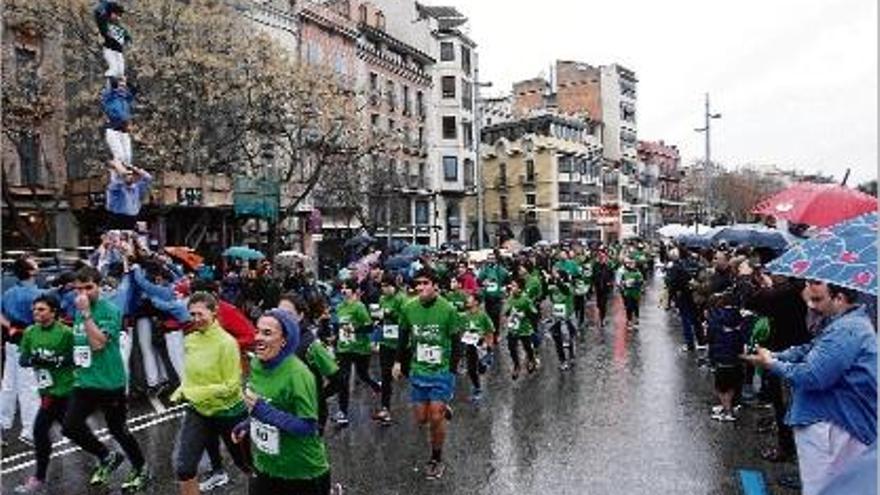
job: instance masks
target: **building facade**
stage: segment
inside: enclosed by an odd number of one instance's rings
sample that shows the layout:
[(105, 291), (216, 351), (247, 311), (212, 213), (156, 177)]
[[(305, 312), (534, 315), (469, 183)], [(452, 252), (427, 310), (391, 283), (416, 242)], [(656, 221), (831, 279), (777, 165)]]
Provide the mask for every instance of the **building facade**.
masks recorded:
[(648, 141), (638, 141), (638, 152), (640, 165), (644, 168), (644, 190), (650, 191), (644, 195), (649, 197), (646, 202), (656, 208), (651, 211), (654, 215), (650, 222), (645, 222), (644, 235), (651, 236), (659, 225), (681, 221), (684, 205), (681, 188), (682, 172), (680, 168), (680, 154), (678, 148), (674, 145), (667, 145), (664, 140), (654, 142)]
[[(598, 239), (601, 235), (597, 217), (600, 200), (601, 159), (600, 126), (589, 120), (570, 118), (548, 113), (488, 126), (482, 132), (481, 162), (483, 167), (484, 206), (488, 234), (493, 245), (497, 245), (509, 239), (515, 239), (528, 246), (542, 240), (554, 242), (578, 238)], [(475, 211), (477, 202), (474, 197), (468, 201), (468, 211)]]

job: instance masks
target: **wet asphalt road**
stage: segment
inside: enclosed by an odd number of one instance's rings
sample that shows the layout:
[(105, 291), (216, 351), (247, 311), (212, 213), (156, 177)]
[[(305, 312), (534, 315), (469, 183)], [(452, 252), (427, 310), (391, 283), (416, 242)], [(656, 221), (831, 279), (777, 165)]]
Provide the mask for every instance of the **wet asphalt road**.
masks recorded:
[[(507, 351), (486, 376), (486, 397), (478, 408), (468, 402), (470, 386), (466, 376), (459, 376), (454, 419), (450, 424), (445, 453), (448, 469), (442, 480), (426, 481), (420, 471), (429, 454), (426, 435), (412, 421), (406, 385), (395, 390), (393, 427), (379, 427), (369, 419), (377, 400), (365, 386), (356, 385), (352, 395), (351, 426), (327, 432), (334, 481), (342, 483), (347, 494), (621, 494), (741, 494), (736, 470), (741, 468), (761, 470), (768, 481), (770, 494), (791, 495), (797, 493), (772, 484), (779, 474), (796, 470), (795, 464), (771, 464), (760, 459), (758, 449), (773, 442), (773, 435), (756, 432), (757, 421), (771, 412), (760, 408), (744, 408), (737, 424), (711, 422), (708, 411), (714, 403), (711, 373), (698, 367), (693, 356), (679, 351), (681, 337), (677, 317), (658, 308), (658, 285), (655, 281), (642, 302), (642, 325), (639, 331), (626, 331), (621, 301), (612, 302), (612, 322), (601, 331), (591, 326), (572, 370), (561, 374), (549, 338), (540, 350), (542, 367), (533, 375), (511, 382)], [(148, 493), (177, 493), (170, 461), (179, 412), (164, 403), (165, 413), (155, 413), (156, 407), (144, 401), (133, 406), (131, 422), (155, 476)], [(88, 488), (87, 477), (93, 462), (83, 452), (69, 450), (51, 461), (48, 493), (69, 495), (116, 493), (128, 467), (126, 463), (116, 474), (110, 489)], [(2, 455), (2, 493), (8, 493), (32, 471), (32, 454), (14, 439)], [(246, 494), (246, 479), (227, 461), (234, 482), (214, 494)], [(71, 446), (55, 447), (56, 452)]]

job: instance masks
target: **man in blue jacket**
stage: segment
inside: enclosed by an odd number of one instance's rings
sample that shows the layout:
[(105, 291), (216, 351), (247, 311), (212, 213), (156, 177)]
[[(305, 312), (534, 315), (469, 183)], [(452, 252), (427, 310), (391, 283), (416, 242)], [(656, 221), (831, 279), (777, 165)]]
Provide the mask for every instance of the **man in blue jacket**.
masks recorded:
[(126, 168), (117, 162), (113, 162), (110, 179), (106, 191), (106, 209), (109, 215), (108, 228), (123, 230), (134, 230), (144, 197), (148, 194), (152, 181), (152, 176), (143, 169), (132, 167)]
[(105, 139), (115, 161), (120, 162), (125, 166), (132, 167), (132, 147), (130, 133), (132, 114), (132, 106), (135, 96), (135, 91), (128, 85), (125, 77), (109, 78), (109, 86), (102, 92), (101, 99), (102, 109), (108, 119), (105, 128)]
[(792, 398), (785, 422), (794, 428), (803, 495), (816, 495), (838, 474), (876, 443), (877, 430), (877, 348), (876, 335), (864, 307), (857, 303), (858, 295), (855, 291), (830, 284), (809, 282), (805, 294), (808, 304), (827, 318), (827, 323), (811, 342), (775, 353), (759, 347), (757, 354), (743, 357), (749, 362), (783, 378), (791, 385)]

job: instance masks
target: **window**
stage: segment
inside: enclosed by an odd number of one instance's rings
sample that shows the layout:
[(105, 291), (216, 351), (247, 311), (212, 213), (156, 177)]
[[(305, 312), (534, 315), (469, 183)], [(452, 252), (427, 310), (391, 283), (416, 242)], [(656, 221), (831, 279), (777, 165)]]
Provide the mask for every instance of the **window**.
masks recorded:
[(385, 18), (383, 13), (381, 12), (376, 12), (375, 15), (375, 27), (380, 30), (384, 31), (385, 27)]
[(378, 75), (374, 72), (370, 72), (369, 76), (370, 90), (373, 91), (377, 91), (379, 90), (378, 83)]
[(454, 116), (444, 116), (442, 119), (442, 139), (457, 139), (456, 117)]
[(463, 165), (464, 169), (463, 173), (464, 175), (464, 185), (467, 189), (475, 186), (475, 170), (474, 163), (470, 158), (466, 158)]
[(419, 117), (424, 118), (425, 116), (424, 96), (422, 91), (418, 91), (416, 94), (416, 108)]
[(536, 194), (534, 193), (528, 193), (525, 195), (527, 207), (528, 206), (535, 207), (536, 205)]
[(20, 185), (35, 185), (40, 183), (41, 176), (40, 151), (40, 135), (32, 132), (26, 132), (17, 144), (17, 150), (20, 161)]
[(344, 56), (340, 53), (335, 54), (335, 64), (334, 69), (337, 74), (341, 76), (346, 76), (348, 71), (347, 68), (347, 63)]
[(471, 122), (462, 122), (462, 132), (464, 143), (464, 147), (467, 149), (472, 149), (474, 144), (473, 139), (473, 127)]
[(396, 99), (397, 99), (395, 86), (394, 81), (388, 80), (386, 83), (386, 94), (388, 106), (390, 111), (394, 111), (396, 107)]
[(423, 162), (418, 164), (418, 188), (426, 188), (427, 167), (426, 163)]
[(461, 79), (462, 93), (462, 99), (461, 101), (462, 107), (468, 110), (472, 110), (473, 106), (472, 83), (471, 83), (465, 79)]
[(471, 67), (471, 53), (469, 48), (463, 45), (461, 47), (461, 67), (464, 72), (470, 75)]
[(507, 220), (509, 216), (508, 215), (508, 211), (507, 196), (500, 196), (500, 216), (502, 220)]
[(396, 123), (394, 119), (389, 118), (388, 121), (388, 129), (389, 133), (394, 134), (396, 131)]
[(499, 166), (499, 171), (498, 178), (499, 184), (505, 184), (506, 186), (507, 180), (507, 172), (506, 163), (500, 163)]
[(370, 120), (371, 122), (371, 127), (375, 130), (377, 130), (379, 125), (379, 114), (371, 114)]
[(454, 156), (444, 156), (443, 159), (444, 181), (458, 181), (458, 158)]
[(534, 164), (534, 160), (528, 158), (525, 163), (526, 175), (526, 182), (534, 182), (535, 180)]
[(415, 201), (415, 223), (419, 225), (424, 225), (429, 223), (429, 203), (426, 201)]
[(455, 57), (454, 46), (452, 42), (441, 42), (441, 61), (454, 61)]
[(407, 116), (411, 115), (410, 89), (409, 86), (403, 85), (403, 113)]
[(573, 161), (570, 156), (558, 156), (558, 169), (559, 173), (570, 173), (575, 172)]
[(455, 98), (456, 90), (456, 80), (454, 76), (442, 76), (441, 80), (442, 96), (444, 98)]
[(421, 148), (424, 146), (424, 127), (419, 126), (418, 131), (418, 147)]

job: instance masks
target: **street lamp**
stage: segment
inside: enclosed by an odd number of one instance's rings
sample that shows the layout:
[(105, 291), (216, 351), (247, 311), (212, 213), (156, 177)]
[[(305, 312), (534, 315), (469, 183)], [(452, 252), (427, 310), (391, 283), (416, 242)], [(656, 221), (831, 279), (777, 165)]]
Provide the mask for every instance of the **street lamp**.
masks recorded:
[[(710, 184), (711, 150), (711, 119), (721, 119), (721, 113), (711, 113), (710, 106), (709, 93), (705, 93), (705, 98), (704, 127), (695, 129), (696, 132), (705, 133), (705, 163), (704, 161), (705, 173), (704, 178), (706, 190), (706, 210), (710, 212), (711, 206), (711, 197), (709, 193)], [(695, 226), (695, 233), (698, 233), (699, 227), (699, 217)]]
[(484, 246), (484, 201), (483, 178), (483, 169), (481, 161), (480, 144), (481, 146), (481, 120), (482, 116), (481, 107), (482, 102), (479, 95), (480, 88), (487, 88), (492, 87), (492, 82), (479, 82), (479, 70), (475, 67), (474, 74), (474, 93), (475, 115), (475, 138), (472, 144), (475, 151), (475, 170), (477, 177), (477, 231), (478, 249), (482, 250)]

